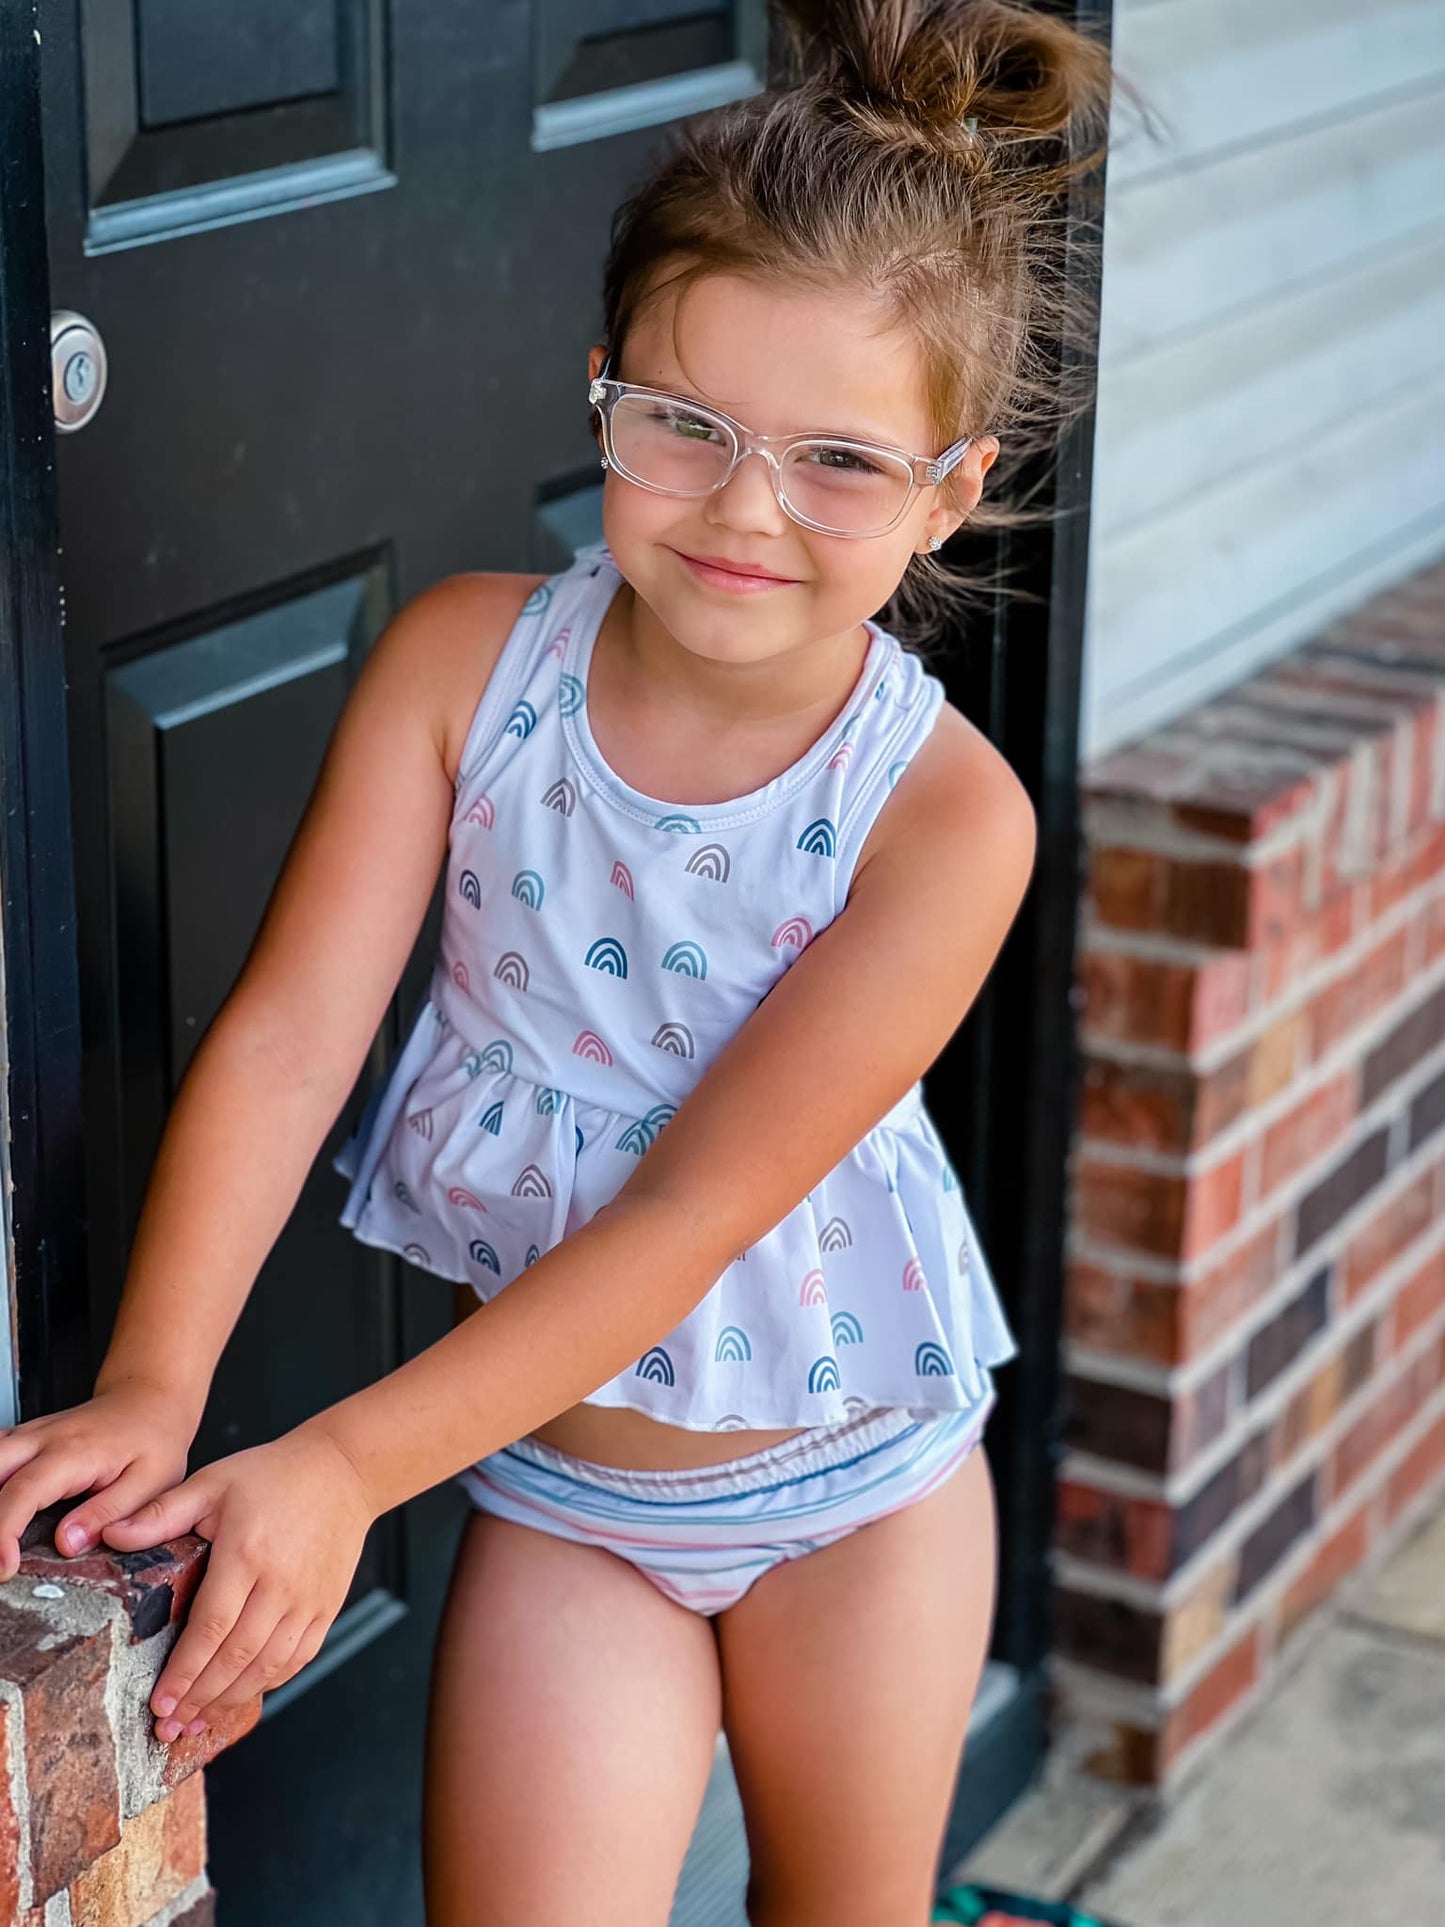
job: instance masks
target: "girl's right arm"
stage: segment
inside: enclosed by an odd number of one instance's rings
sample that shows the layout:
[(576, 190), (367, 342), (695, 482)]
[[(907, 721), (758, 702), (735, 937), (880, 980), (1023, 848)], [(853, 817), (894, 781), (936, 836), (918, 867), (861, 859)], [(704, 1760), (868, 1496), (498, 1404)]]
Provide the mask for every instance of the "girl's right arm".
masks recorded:
[(473, 709), (536, 576), (469, 574), (447, 577), (403, 606), (371, 648), (332, 735), (313, 793), (237, 982), (193, 1055), (171, 1107), (146, 1192), (113, 1331), (89, 1402), (0, 1432), (0, 1580), (19, 1569), (19, 1538), (36, 1512), (76, 1494), (95, 1494), (57, 1525), (57, 1546), (70, 1552), (62, 1531), (79, 1524), (84, 1543), (182, 1477), (217, 1360), (371, 1045), (426, 914), (447, 842), (456, 767)]

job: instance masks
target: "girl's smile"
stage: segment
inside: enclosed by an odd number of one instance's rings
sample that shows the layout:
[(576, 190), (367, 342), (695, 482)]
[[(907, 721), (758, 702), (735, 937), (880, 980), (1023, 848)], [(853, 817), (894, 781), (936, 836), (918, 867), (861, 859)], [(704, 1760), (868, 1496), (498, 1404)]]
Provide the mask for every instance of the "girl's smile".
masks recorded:
[(678, 550), (673, 550), (699, 582), (706, 586), (732, 594), (750, 595), (796, 585), (793, 579), (773, 575), (746, 573), (736, 569), (719, 567)]

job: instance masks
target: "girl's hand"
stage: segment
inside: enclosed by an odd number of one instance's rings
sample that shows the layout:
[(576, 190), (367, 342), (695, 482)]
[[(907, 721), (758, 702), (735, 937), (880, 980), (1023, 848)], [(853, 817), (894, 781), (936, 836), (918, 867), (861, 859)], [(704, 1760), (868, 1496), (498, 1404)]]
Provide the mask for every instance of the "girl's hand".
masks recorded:
[[(36, 1514), (67, 1497), (94, 1494), (56, 1523), (55, 1544), (64, 1555), (94, 1548), (103, 1527), (184, 1478), (189, 1449), (200, 1419), (191, 1404), (157, 1384), (129, 1379), (77, 1406), (44, 1415), (0, 1431), (0, 1581), (12, 1579), (20, 1568), (20, 1539)], [(67, 1535), (79, 1526), (81, 1541), (72, 1544)]]
[(104, 1530), (105, 1543), (123, 1550), (143, 1549), (193, 1530), (213, 1542), (207, 1566), (186, 1622), (151, 1695), (157, 1738), (167, 1743), (188, 1727), (197, 1730), (205, 1715), (226, 1711), (289, 1679), (314, 1657), (345, 1598), (375, 1513), (361, 1479), (342, 1451), (319, 1429), (300, 1429), (272, 1442), (215, 1461)]

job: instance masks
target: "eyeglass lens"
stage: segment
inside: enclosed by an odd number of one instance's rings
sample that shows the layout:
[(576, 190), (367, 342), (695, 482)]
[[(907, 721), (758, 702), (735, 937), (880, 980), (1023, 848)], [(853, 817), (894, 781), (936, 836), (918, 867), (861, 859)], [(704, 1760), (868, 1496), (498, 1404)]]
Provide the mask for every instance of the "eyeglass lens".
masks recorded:
[[(720, 484), (732, 463), (737, 443), (729, 427), (706, 415), (653, 397), (626, 395), (617, 398), (610, 418), (615, 460), (630, 477), (660, 490), (692, 495), (708, 494)], [(798, 513), (826, 529), (859, 533), (885, 527), (898, 516), (912, 489), (912, 471), (903, 460), (880, 453), (865, 453), (846, 444), (817, 439), (794, 446), (783, 459), (781, 481), (787, 500)]]

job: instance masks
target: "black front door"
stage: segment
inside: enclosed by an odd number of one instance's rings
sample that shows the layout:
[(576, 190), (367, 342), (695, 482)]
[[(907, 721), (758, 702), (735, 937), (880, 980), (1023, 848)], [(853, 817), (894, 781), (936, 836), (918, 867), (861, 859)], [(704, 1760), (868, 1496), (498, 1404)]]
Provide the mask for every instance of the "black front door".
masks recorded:
[[(242, 966), (358, 664), (393, 609), (444, 574), (471, 569), (554, 570), (600, 533), (600, 474), (583, 392), (610, 215), (663, 123), (761, 86), (767, 64), (762, 0), (395, 0), (41, 0), (39, 30), (51, 305), (74, 316), (60, 384), (80, 418), (56, 446), (81, 1013), (88, 1321), (80, 1383), (53, 1387), (64, 1403), (86, 1396), (104, 1348), (146, 1182), (177, 1081)], [(379, 1521), (326, 1647), (305, 1672), (266, 1699), (263, 1722), (209, 1769), (210, 1863), (222, 1927), (399, 1926), (422, 1921), (417, 1847), (424, 1701), (433, 1628), (466, 1502), (446, 1485)], [(432, 1343), (450, 1324), (450, 1287), (350, 1239), (335, 1223), (345, 1190), (329, 1161), (427, 979), (440, 912), (435, 900), (382, 1036), (262, 1272), (218, 1369), (191, 1468), (285, 1430)]]

